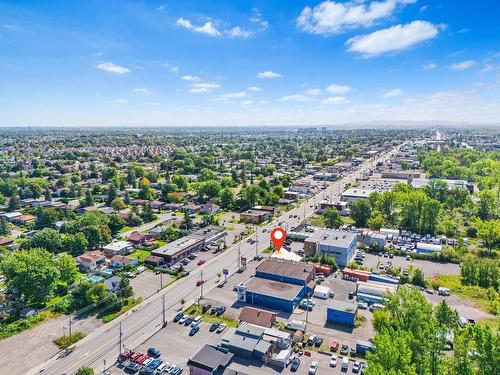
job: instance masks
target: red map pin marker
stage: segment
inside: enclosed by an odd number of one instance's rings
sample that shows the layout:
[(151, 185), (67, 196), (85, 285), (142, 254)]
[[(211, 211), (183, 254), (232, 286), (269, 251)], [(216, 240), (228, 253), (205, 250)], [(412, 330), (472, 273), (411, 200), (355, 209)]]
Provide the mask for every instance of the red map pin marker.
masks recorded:
[(276, 249), (279, 253), (283, 244), (286, 239), (286, 232), (283, 228), (279, 227), (275, 227), (271, 232), (270, 237), (271, 235), (271, 239)]

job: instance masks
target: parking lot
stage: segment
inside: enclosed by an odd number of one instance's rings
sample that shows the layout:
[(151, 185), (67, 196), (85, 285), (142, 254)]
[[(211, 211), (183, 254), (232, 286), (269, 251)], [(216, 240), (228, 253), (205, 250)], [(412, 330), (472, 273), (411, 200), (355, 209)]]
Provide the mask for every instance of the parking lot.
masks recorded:
[(380, 264), (384, 264), (385, 267), (389, 261), (392, 262), (392, 267), (400, 267), (402, 271), (404, 268), (408, 269), (411, 265), (414, 269), (421, 268), (427, 278), (432, 278), (438, 275), (455, 275), (460, 273), (460, 268), (458, 264), (450, 263), (441, 263), (428, 261), (424, 260), (412, 259), (409, 262), (405, 257), (399, 256), (395, 256), (392, 258), (382, 256), (378, 256), (378, 254), (366, 253), (366, 256), (363, 265), (364, 266), (374, 270), (380, 270)]

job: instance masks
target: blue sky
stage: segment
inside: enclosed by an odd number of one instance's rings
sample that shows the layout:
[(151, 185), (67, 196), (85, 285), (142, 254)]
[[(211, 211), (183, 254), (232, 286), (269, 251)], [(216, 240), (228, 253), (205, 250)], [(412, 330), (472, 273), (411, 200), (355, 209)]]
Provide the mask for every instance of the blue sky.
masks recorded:
[(128, 1), (122, 0), (0, 1), (0, 125), (102, 126), (282, 125), (305, 125), (359, 123), (373, 121), (463, 121), (479, 123), (500, 122), (500, 24), (496, 18), (500, 12), (500, 3), (493, 1), (412, 0), (306, 1), (281, 0), (241, 1), (202, 0)]

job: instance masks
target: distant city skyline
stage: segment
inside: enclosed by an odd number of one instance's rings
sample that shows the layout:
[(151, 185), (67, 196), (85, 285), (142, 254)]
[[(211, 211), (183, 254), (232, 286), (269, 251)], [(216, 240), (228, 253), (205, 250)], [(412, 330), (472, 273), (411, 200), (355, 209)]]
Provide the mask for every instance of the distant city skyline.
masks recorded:
[(491, 1), (411, 0), (345, 1), (145, 1), (78, 1), (52, 2), (19, 0), (14, 2), (0, 1), (0, 126), (238, 126), (319, 126), (323, 125), (397, 123), (407, 126), (414, 122), (500, 124), (500, 26), (497, 19), (500, 4)]

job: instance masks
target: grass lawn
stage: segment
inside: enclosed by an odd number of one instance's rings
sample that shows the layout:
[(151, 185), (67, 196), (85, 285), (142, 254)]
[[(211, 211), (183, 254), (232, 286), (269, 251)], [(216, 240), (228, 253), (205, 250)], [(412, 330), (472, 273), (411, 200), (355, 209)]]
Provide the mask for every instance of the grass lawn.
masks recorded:
[(496, 293), (496, 298), (491, 295), (487, 289), (477, 286), (470, 286), (462, 284), (460, 275), (440, 275), (432, 280), (432, 286), (442, 286), (450, 289), (455, 294), (464, 299), (474, 301), (478, 307), (489, 313), (496, 314), (495, 308), (495, 304), (500, 304), (500, 296)]
[(134, 258), (136, 259), (142, 264), (147, 257), (152, 254), (149, 251), (140, 249), (137, 249), (136, 251), (128, 255), (130, 258)]
[(125, 226), (118, 232), (120, 233), (124, 233), (133, 229), (135, 228), (130, 226)]
[(27, 318), (22, 318), (7, 324), (0, 324), (0, 340), (4, 339), (29, 329), (33, 328), (47, 320), (57, 317), (59, 315), (53, 312), (46, 310), (48, 311), (43, 311), (36, 314)]
[(128, 300), (127, 298), (127, 303), (122, 307), (120, 311), (106, 315), (102, 316), (101, 318), (103, 322), (104, 323), (108, 323), (110, 322), (119, 316), (128, 311), (140, 303), (143, 300), (140, 298), (129, 298)]
[(309, 220), (312, 226), (316, 227), (325, 228), (326, 226), (326, 221), (324, 217), (323, 216), (313, 215)]
[(190, 316), (194, 317), (199, 315), (203, 317), (203, 321), (210, 324), (216, 322), (220, 322), (224, 323), (229, 327), (236, 328), (239, 322), (238, 319), (233, 318), (229, 318), (223, 315), (221, 316), (210, 315), (208, 309), (208, 312), (203, 314), (202, 311), (202, 307), (198, 305), (194, 304), (185, 310), (185, 313)]

